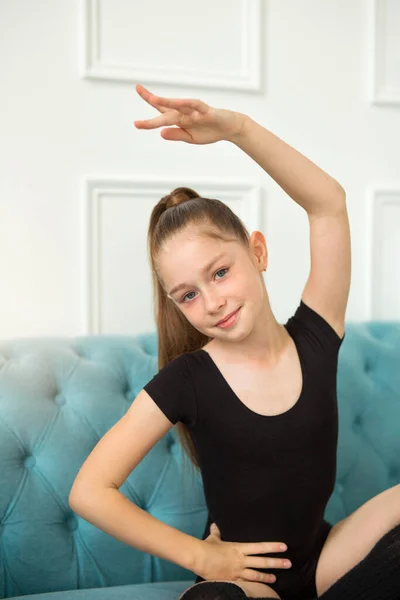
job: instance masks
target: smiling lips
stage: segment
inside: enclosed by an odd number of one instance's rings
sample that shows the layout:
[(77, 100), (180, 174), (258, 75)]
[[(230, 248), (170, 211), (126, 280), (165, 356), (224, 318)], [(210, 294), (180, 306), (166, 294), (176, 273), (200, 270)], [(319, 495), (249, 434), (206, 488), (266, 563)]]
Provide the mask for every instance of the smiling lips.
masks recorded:
[(224, 318), (219, 321), (216, 325), (217, 326), (225, 322), (226, 321), (228, 321), (230, 317), (234, 315), (239, 309), (236, 309), (236, 310), (229, 314)]

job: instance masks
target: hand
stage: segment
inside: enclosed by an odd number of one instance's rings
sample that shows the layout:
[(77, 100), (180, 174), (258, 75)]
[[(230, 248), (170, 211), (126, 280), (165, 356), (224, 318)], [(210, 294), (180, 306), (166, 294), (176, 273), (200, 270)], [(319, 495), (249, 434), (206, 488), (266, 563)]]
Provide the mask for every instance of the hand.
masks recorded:
[(250, 555), (269, 553), (284, 552), (280, 547), (283, 542), (267, 542), (247, 543), (227, 542), (221, 541), (220, 532), (217, 526), (214, 522), (210, 528), (210, 535), (203, 541), (208, 545), (203, 562), (196, 574), (207, 580), (240, 581), (253, 581), (265, 583), (271, 583), (277, 579), (274, 575), (261, 572), (253, 569), (260, 568), (286, 568), (283, 563), (283, 559), (255, 556)]
[(202, 101), (194, 99), (169, 99), (157, 96), (151, 93), (140, 84), (136, 84), (136, 91), (146, 102), (158, 110), (162, 114), (149, 120), (133, 121), (137, 129), (152, 129), (169, 125), (177, 125), (177, 127), (162, 128), (161, 135), (164, 139), (174, 141), (182, 141), (193, 144), (208, 144), (222, 140), (233, 141), (235, 137), (240, 134), (244, 125), (245, 114), (228, 110), (212, 108)]

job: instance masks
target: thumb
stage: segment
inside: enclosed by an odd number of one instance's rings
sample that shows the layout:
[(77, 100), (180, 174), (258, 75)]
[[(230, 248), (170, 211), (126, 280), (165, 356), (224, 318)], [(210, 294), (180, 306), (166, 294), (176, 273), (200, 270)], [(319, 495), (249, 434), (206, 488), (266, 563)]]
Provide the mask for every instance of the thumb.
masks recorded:
[(210, 527), (210, 531), (212, 535), (213, 534), (220, 536), (220, 532), (218, 526), (217, 527), (216, 523), (212, 523)]
[(194, 143), (192, 137), (183, 129), (179, 127), (168, 127), (170, 128), (165, 128), (161, 130), (160, 134), (163, 139), (173, 141), (182, 141), (190, 143)]

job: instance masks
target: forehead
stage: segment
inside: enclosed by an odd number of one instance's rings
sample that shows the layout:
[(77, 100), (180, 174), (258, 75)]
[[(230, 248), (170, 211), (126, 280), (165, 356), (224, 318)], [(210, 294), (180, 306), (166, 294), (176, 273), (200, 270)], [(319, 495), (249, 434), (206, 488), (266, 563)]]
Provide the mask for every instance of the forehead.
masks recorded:
[(223, 240), (215, 239), (189, 227), (175, 234), (165, 241), (159, 253), (159, 261), (165, 264), (181, 257), (182, 253), (212, 252), (220, 249), (228, 243)]
[(229, 256), (236, 255), (239, 245), (235, 242), (215, 239), (208, 236), (204, 236), (184, 231), (175, 235), (164, 244), (157, 259), (157, 268), (167, 291), (184, 282), (190, 282), (201, 273), (202, 268), (215, 257), (222, 253)]

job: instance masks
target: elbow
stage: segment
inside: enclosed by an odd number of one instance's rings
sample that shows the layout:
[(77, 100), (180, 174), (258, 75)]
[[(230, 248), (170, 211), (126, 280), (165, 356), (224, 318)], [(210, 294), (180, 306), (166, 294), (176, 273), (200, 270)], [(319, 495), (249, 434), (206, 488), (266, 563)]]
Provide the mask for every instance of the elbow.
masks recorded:
[(94, 506), (96, 500), (109, 488), (114, 486), (106, 486), (97, 484), (89, 486), (85, 484), (75, 482), (72, 486), (68, 498), (69, 507), (77, 514), (82, 515), (83, 512), (88, 505)]
[(72, 484), (68, 498), (68, 504), (73, 511), (78, 513), (83, 504), (87, 504), (87, 501), (93, 496), (98, 494), (98, 490), (100, 486), (93, 473), (84, 472), (82, 468), (77, 474)]
[(344, 204), (346, 203), (346, 192), (344, 188), (337, 182), (338, 190), (338, 194), (341, 202)]
[(79, 509), (80, 499), (82, 496), (81, 492), (73, 485), (69, 494), (68, 499), (68, 504), (71, 509), (76, 513), (79, 513)]
[(81, 483), (79, 484), (75, 481), (73, 484), (68, 497), (68, 503), (70, 507), (75, 513), (79, 514), (82, 509), (83, 505), (87, 503), (93, 495), (93, 488), (89, 489)]
[(331, 202), (324, 206), (324, 214), (335, 214), (340, 213), (347, 209), (346, 198), (346, 193), (344, 189), (338, 184), (338, 188), (337, 192), (332, 198)]

